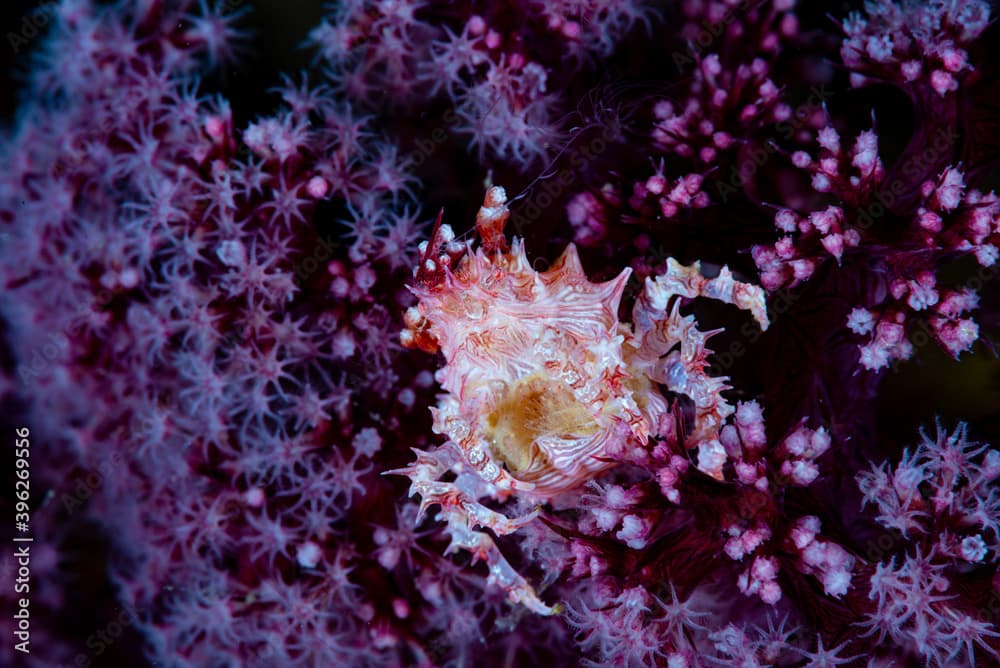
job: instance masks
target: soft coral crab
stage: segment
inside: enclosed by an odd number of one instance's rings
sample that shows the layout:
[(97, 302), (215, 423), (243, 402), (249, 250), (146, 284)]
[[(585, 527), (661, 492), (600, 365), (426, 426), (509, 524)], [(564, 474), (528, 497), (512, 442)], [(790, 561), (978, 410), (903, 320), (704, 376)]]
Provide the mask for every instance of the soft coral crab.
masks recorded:
[[(393, 472), (411, 477), (410, 494), (422, 496), (420, 517), (430, 505), (438, 504), (452, 540), (449, 551), (462, 547), (489, 564), (491, 581), (505, 588), (510, 599), (544, 615), (555, 612), (509, 564), (483, 526), (503, 536), (536, 519), (538, 510), (513, 520), (479, 502), (485, 496), (501, 502), (513, 496), (536, 505), (575, 488), (616, 464), (609, 454), (640, 451), (651, 437), (676, 432), (662, 425), (671, 417), (670, 407), (656, 384), (694, 399), (695, 425), (685, 445), (700, 448), (699, 468), (719, 478), (725, 455), (716, 436), (733, 409), (721, 396), (725, 380), (706, 375), (706, 335), (695, 329), (692, 317), (679, 316), (680, 297), (709, 296), (751, 311), (765, 329), (767, 320), (761, 288), (735, 282), (726, 267), (714, 280), (702, 277), (697, 264), (686, 268), (671, 260), (666, 274), (648, 282), (633, 311), (636, 330), (618, 320), (617, 311), (630, 272), (627, 268), (612, 281), (594, 284), (586, 278), (572, 243), (548, 271), (536, 272), (528, 263), (522, 242), (515, 237), (509, 248), (503, 230), (509, 215), (503, 188), (489, 188), (475, 224), (483, 245), (472, 254), (471, 243), (458, 243), (449, 227), (438, 222), (429, 244), (422, 244), (423, 255), (412, 290), (420, 303), (406, 312), (402, 344), (444, 354), (446, 364), (435, 376), (444, 390), (434, 413), (434, 431), (450, 439), (434, 451), (417, 451), (417, 461)], [(449, 470), (458, 476), (450, 483), (440, 480)]]

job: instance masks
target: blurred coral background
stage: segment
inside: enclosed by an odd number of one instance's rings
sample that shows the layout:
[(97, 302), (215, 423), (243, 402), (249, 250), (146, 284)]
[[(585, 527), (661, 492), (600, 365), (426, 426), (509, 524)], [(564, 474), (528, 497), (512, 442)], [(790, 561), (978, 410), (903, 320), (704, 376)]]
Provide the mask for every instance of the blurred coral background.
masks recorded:
[[(14, 490), (14, 428), (31, 430), (31, 655), (15, 650), (13, 523), (4, 520), (0, 665), (51, 666), (956, 666), (1000, 666), (1000, 397), (998, 256), (1000, 247), (1000, 109), (997, 7), (979, 0), (841, 2), (694, 0), (672, 2), (355, 0), (334, 3), (221, 0), (59, 1), (4, 6), (0, 99), (0, 408), (6, 489)], [(697, 328), (657, 355), (682, 357), (689, 377), (730, 378), (713, 396), (722, 420), (705, 435), (697, 431), (700, 395), (683, 382), (642, 379), (671, 408), (647, 441), (607, 449), (605, 471), (541, 503), (539, 518), (494, 542), (556, 615), (539, 615), (517, 604), (470, 553), (446, 550), (457, 534), (437, 505), (422, 515), (401, 469), (416, 477), (413, 450), (452, 457), (430, 411), (443, 405), (440, 356), (400, 345), (418, 265), (437, 251), (432, 233), (437, 212), (456, 233), (455, 262), (478, 243), (473, 221), (492, 184), (508, 193), (507, 237), (523, 237), (530, 266), (542, 272), (573, 242), (591, 282), (632, 270), (618, 316), (628, 329), (670, 259), (766, 289), (770, 328), (720, 299), (669, 298)], [(529, 515), (538, 499), (483, 495), (480, 502), (512, 517)], [(461, 486), (461, 465), (442, 477)]]

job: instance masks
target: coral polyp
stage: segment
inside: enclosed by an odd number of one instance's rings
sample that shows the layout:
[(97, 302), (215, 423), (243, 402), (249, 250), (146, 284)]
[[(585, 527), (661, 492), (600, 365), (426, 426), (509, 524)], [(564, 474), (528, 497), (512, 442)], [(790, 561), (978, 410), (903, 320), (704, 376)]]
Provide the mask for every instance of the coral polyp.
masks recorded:
[(0, 594), (0, 665), (76, 666), (448, 668), (514, 666), (957, 668), (1000, 665), (1000, 450), (1000, 290), (1000, 141), (1000, 27), (987, 0), (676, 0), (308, 0), (285, 12), (264, 0), (57, 0), (5, 3), (25, 14), (3, 31), (18, 95), (0, 96), (0, 425), (12, 447), (18, 563)]

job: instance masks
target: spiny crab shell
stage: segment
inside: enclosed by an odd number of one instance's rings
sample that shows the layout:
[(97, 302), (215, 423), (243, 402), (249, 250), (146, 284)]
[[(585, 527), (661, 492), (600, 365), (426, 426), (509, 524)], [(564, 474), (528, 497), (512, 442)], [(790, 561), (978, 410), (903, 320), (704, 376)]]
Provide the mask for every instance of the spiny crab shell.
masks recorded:
[[(629, 376), (622, 346), (631, 333), (618, 322), (618, 308), (630, 271), (626, 270), (610, 282), (591, 283), (584, 274), (575, 247), (571, 244), (547, 272), (536, 272), (528, 262), (522, 242), (515, 238), (509, 252), (488, 243), (463, 259), (454, 273), (446, 266), (439, 281), (413, 287), (420, 306), (406, 315), (408, 324), (434, 340), (448, 363), (436, 375), (445, 392), (434, 412), (434, 430), (455, 442), (482, 478), (503, 490), (515, 490), (540, 501), (581, 484), (612, 465), (601, 457), (610, 440), (633, 439), (644, 445), (659, 415), (668, 409), (663, 399), (649, 401), (648, 385)], [(504, 199), (503, 189), (492, 188), (486, 203)], [(485, 215), (481, 212), (477, 226), (482, 229)], [(403, 334), (404, 343), (419, 336)]]
[[(457, 243), (450, 228), (437, 222), (430, 243), (421, 244), (422, 259), (411, 290), (419, 299), (418, 306), (407, 309), (401, 341), (405, 346), (443, 354), (446, 364), (435, 375), (444, 391), (434, 412), (434, 430), (449, 440), (432, 451), (416, 450), (417, 460), (407, 468), (386, 472), (411, 478), (410, 496), (421, 495), (420, 519), (430, 505), (437, 505), (452, 541), (448, 551), (463, 548), (489, 564), (490, 581), (504, 587), (510, 599), (545, 615), (558, 611), (540, 601), (531, 586), (509, 564), (483, 526), (502, 536), (534, 520), (539, 510), (513, 520), (479, 503), (482, 497), (502, 501), (512, 496), (538, 504), (579, 486), (615, 464), (609, 455), (642, 448), (651, 436), (660, 436), (671, 409), (656, 384), (691, 398), (695, 406), (694, 428), (683, 446), (699, 449), (699, 468), (719, 479), (726, 456), (717, 435), (734, 408), (721, 397), (726, 379), (707, 376), (708, 336), (696, 329), (693, 317), (679, 315), (680, 298), (711, 297), (750, 311), (765, 329), (767, 320), (762, 289), (735, 281), (725, 267), (716, 279), (702, 278), (698, 264), (686, 268), (670, 259), (667, 273), (647, 282), (632, 314), (636, 329), (618, 321), (617, 313), (630, 270), (603, 284), (588, 281), (572, 243), (548, 271), (538, 272), (527, 261), (522, 242), (515, 237), (509, 249), (503, 229), (509, 215), (503, 188), (490, 187), (475, 222), (482, 244), (473, 254), (470, 242)], [(451, 483), (440, 480), (449, 470), (457, 476)]]

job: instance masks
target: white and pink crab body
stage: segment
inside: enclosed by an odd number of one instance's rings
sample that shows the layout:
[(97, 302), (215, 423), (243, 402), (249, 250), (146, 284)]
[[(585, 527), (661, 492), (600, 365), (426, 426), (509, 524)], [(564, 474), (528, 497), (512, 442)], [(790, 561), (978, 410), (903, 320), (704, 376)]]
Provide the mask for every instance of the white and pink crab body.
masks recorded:
[[(705, 335), (696, 329), (692, 318), (679, 316), (677, 297), (709, 296), (751, 310), (763, 327), (768, 326), (761, 289), (735, 282), (725, 268), (716, 279), (703, 279), (697, 265), (687, 268), (670, 260), (667, 273), (647, 283), (634, 308), (634, 328), (618, 321), (618, 308), (629, 274), (628, 268), (610, 282), (591, 283), (584, 273), (572, 243), (548, 271), (538, 272), (529, 265), (522, 244), (516, 237), (509, 248), (502, 230), (509, 216), (502, 187), (490, 188), (475, 223), (483, 245), (473, 253), (470, 244), (458, 244), (448, 226), (437, 227), (430, 245), (422, 245), (423, 257), (412, 289), (420, 303), (406, 312), (402, 344), (444, 354), (446, 363), (435, 375), (443, 390), (434, 413), (434, 430), (449, 440), (431, 452), (417, 451), (417, 462), (395, 472), (411, 477), (410, 495), (421, 495), (421, 510), (438, 503), (452, 541), (449, 549), (466, 548), (489, 564), (491, 581), (506, 589), (510, 599), (543, 614), (556, 613), (510, 565), (483, 527), (505, 535), (534, 520), (538, 511), (513, 519), (484, 506), (479, 499), (506, 500), (513, 495), (536, 505), (574, 489), (616, 464), (609, 455), (644, 447), (670, 416), (669, 405), (656, 384), (695, 400), (695, 422), (686, 446), (699, 448), (698, 467), (718, 478), (726, 456), (716, 436), (733, 408), (720, 396), (725, 380), (705, 374)], [(452, 482), (440, 480), (448, 470), (458, 475)]]

